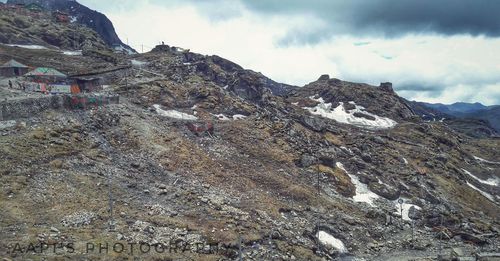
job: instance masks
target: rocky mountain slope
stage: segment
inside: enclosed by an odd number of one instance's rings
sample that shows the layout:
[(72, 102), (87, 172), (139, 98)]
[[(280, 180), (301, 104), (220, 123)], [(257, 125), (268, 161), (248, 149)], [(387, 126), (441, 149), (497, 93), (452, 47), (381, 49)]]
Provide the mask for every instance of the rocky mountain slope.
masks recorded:
[[(24, 4), (26, 5), (35, 3), (43, 7), (47, 11), (61, 11), (70, 15), (72, 23), (82, 25), (91, 29), (100, 36), (99, 40), (102, 40), (109, 48), (118, 48), (132, 52), (136, 51), (122, 42), (116, 33), (112, 22), (103, 14), (94, 10), (92, 10), (74, 0), (8, 0), (6, 4)], [(60, 47), (62, 46), (49, 41), (47, 43)], [(23, 42), (17, 42), (9, 41), (8, 43), (18, 44)], [(23, 32), (28, 28), (21, 28)], [(61, 37), (61, 39), (68, 38), (66, 37)]]
[[(15, 59), (31, 65), (48, 64), (63, 72), (83, 72), (93, 63), (106, 87), (102, 94), (120, 95), (120, 104), (82, 109), (39, 110), (29, 117), (0, 122), (0, 256), (15, 260), (68, 258), (74, 260), (121, 260), (133, 257), (140, 260), (242, 260), (435, 260), (438, 255), (450, 256), (450, 252), (463, 256), (481, 255), (499, 250), (500, 214), (500, 140), (490, 137), (474, 138), (455, 131), (446, 124), (438, 121), (427, 122), (417, 114), (410, 104), (396, 94), (389, 83), (373, 86), (332, 79), (325, 75), (301, 88), (278, 83), (217, 56), (206, 56), (162, 44), (149, 53), (127, 56), (112, 54), (112, 60), (88, 56), (69, 56), (57, 50), (37, 50), (0, 45), (0, 59)], [(15, 108), (27, 94), (19, 90), (9, 90), (4, 81), (0, 81), (1, 109)], [(25, 105), (39, 108), (44, 98), (42, 94)], [(126, 248), (120, 252), (112, 248), (118, 245)], [(108, 244), (107, 252), (98, 244)], [(48, 245), (53, 251), (40, 251)]]

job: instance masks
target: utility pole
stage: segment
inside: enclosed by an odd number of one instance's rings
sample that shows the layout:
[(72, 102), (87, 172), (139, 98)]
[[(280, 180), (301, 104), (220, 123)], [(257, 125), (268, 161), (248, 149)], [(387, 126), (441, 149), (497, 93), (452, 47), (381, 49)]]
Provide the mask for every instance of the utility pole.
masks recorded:
[(320, 173), (318, 169), (317, 176), (317, 193), (319, 197), (320, 193), (320, 188), (321, 190), (320, 183)]
[(239, 261), (243, 261), (242, 254), (242, 239), (240, 234), (238, 241), (239, 257)]
[[(319, 200), (320, 192), (320, 173), (319, 168), (318, 166), (317, 177), (317, 192), (318, 198)], [(320, 228), (321, 218), (322, 217), (318, 216), (317, 224), (317, 228), (318, 238), (319, 240), (319, 232)]]
[(78, 42), (76, 38), (77, 36), (76, 37), (77, 33), (77, 28), (79, 27), (75, 27), (74, 31), (73, 32), (73, 47), (74, 49), (78, 49)]
[(440, 231), (439, 239), (439, 243), (438, 247), (439, 251), (439, 255), (442, 256), (442, 249), (443, 251), (442, 243), (443, 229), (443, 217), (441, 213), (440, 218), (440, 227), (439, 231)]
[(414, 229), (415, 223), (414, 225), (414, 221), (413, 218), (411, 222), (412, 236), (412, 248), (414, 248), (415, 244), (415, 236)]
[(403, 211), (403, 206), (404, 200), (400, 198), (399, 200), (398, 198), (398, 203), (400, 204), (400, 208), (401, 220), (401, 228), (402, 230), (404, 226)]
[(125, 74), (125, 90), (128, 91), (128, 75), (129, 69), (126, 69)]
[(110, 231), (114, 231), (115, 226), (113, 216), (113, 197), (111, 183), (111, 172), (107, 174), (108, 178), (108, 187), (109, 205), (110, 218), (109, 223), (109, 229)]
[(273, 249), (274, 251), (274, 249), (272, 241), (272, 235), (273, 231), (272, 229), (269, 235), (269, 246), (270, 252), (269, 250), (270, 256), (271, 260), (274, 252)]

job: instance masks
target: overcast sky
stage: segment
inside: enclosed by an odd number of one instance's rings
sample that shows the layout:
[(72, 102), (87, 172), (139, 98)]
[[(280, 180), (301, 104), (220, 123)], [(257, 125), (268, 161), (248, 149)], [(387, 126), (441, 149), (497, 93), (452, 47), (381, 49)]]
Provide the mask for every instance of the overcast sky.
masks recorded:
[(261, 72), (277, 81), (301, 86), (315, 80), (322, 74), (348, 81), (364, 82), (377, 85), (381, 82), (391, 81), (398, 94), (408, 99), (431, 102), (453, 103), (458, 101), (479, 102), (489, 105), (500, 104), (500, 1), (491, 0), (326, 0), (117, 0), (78, 0), (83, 4), (106, 14), (113, 22), (120, 37), (140, 52), (143, 46), (146, 52), (161, 41), (170, 45), (183, 47), (202, 54), (216, 54), (231, 60), (246, 68)]

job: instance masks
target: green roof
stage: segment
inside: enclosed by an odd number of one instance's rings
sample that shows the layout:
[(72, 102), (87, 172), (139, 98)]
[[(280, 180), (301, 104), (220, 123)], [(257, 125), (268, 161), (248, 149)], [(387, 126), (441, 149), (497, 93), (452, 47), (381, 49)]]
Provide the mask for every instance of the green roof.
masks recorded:
[(11, 60), (1, 66), (0, 67), (5, 68), (28, 68), (28, 66), (22, 64), (14, 60)]
[(43, 67), (39, 67), (34, 70), (24, 75), (25, 76), (41, 76), (58, 77), (65, 78), (68, 77), (64, 74), (56, 70), (57, 69)]
[(31, 3), (27, 5), (25, 5), (25, 8), (33, 10), (43, 10), (44, 8), (40, 5), (36, 3)]

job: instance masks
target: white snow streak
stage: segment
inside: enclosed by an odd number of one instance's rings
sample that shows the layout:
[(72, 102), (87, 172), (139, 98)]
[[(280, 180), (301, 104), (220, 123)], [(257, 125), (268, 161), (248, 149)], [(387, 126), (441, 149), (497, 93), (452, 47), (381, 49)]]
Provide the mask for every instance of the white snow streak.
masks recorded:
[(211, 114), (214, 116), (219, 120), (224, 121), (228, 121), (232, 119), (233, 120), (241, 120), (247, 117), (248, 116), (238, 114), (232, 115), (234, 116), (229, 116), (229, 117), (223, 114)]
[(492, 164), (500, 164), (500, 162), (497, 162), (489, 161), (485, 159), (479, 158), (481, 157), (473, 156), (476, 160), (487, 163)]
[(65, 55), (74, 56), (80, 56), (82, 55), (82, 51), (80, 50), (76, 51), (63, 51), (64, 56)]
[(29, 45), (13, 44), (7, 44), (7, 46), (23, 48), (28, 49), (33, 49), (38, 50), (43, 49), (47, 49), (46, 47), (39, 45)]
[(237, 114), (236, 114), (232, 116), (233, 120), (240, 120), (245, 118), (248, 116)]
[(471, 173), (468, 171), (464, 169), (462, 169), (465, 173), (474, 179), (481, 183), (488, 185), (494, 186), (498, 186), (500, 183), (499, 179), (495, 178), (490, 178), (486, 180), (481, 179), (475, 176)]
[(495, 202), (495, 200), (493, 196), (493, 195), (490, 194), (481, 190), (473, 185), (471, 183), (467, 182), (467, 185), (473, 189), (477, 191), (482, 195), (488, 199), (493, 202)]
[(218, 114), (214, 115), (218, 120), (225, 121), (229, 121), (230, 119), (226, 116), (223, 114)]
[(171, 118), (179, 119), (184, 120), (196, 120), (199, 119), (195, 116), (181, 112), (174, 110), (165, 110), (161, 109), (160, 105), (156, 104), (152, 106), (156, 109), (156, 111), (159, 115), (164, 116)]

